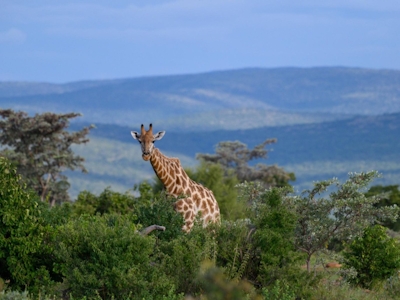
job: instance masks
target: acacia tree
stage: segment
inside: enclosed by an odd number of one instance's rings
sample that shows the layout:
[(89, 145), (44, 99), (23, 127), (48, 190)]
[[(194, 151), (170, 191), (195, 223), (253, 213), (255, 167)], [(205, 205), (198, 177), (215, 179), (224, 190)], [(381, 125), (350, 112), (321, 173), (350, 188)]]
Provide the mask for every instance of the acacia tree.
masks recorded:
[(69, 132), (65, 129), (69, 126), (69, 120), (79, 116), (79, 113), (56, 114), (48, 112), (31, 117), (26, 113), (21, 111), (17, 112), (10, 109), (2, 109), (0, 113), (0, 143), (4, 148), (0, 151), (0, 155), (8, 158), (17, 166), (17, 170), (29, 187), (35, 190), (42, 201), (47, 201), (52, 205), (70, 200), (67, 191), (70, 185), (62, 171), (79, 169), (84, 172), (87, 172), (83, 164), (84, 158), (73, 154), (71, 147), (72, 144), (79, 144), (86, 143), (90, 140), (86, 136), (92, 127), (86, 127), (77, 132)]
[(284, 186), (288, 185), (288, 180), (295, 180), (295, 177), (293, 173), (289, 173), (276, 165), (267, 165), (260, 163), (253, 166), (248, 165), (250, 161), (256, 159), (266, 159), (268, 151), (264, 148), (269, 144), (276, 143), (276, 139), (267, 139), (262, 143), (254, 147), (254, 149), (248, 149), (246, 145), (238, 141), (226, 141), (218, 143), (216, 150), (216, 154), (198, 154), (197, 159), (213, 163), (217, 163), (223, 166), (227, 172), (233, 170), (240, 182), (248, 181), (249, 182), (257, 181), (263, 183), (263, 185), (267, 187)]
[[(362, 235), (366, 228), (380, 220), (390, 219), (394, 221), (398, 218), (400, 210), (396, 205), (392, 206), (378, 207), (374, 205), (380, 201), (379, 195), (368, 197), (363, 191), (379, 173), (375, 171), (363, 173), (351, 173), (348, 180), (344, 183), (340, 185), (337, 179), (325, 181), (317, 182), (312, 190), (306, 190), (303, 195), (295, 198), (294, 204), (299, 218), (295, 236), (295, 247), (306, 254), (306, 258), (307, 270), (310, 271), (310, 262), (312, 255), (324, 249), (333, 238), (343, 241), (349, 242)], [(333, 185), (336, 185), (336, 190), (331, 191), (328, 198), (322, 197), (329, 192)]]

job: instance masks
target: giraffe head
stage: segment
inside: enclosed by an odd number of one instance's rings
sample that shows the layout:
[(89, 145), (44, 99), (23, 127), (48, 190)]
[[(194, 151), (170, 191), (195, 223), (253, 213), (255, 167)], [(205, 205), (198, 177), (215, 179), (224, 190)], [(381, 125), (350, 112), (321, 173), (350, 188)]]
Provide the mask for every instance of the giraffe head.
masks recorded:
[(166, 131), (161, 131), (154, 135), (153, 136), (152, 125), (151, 123), (147, 132), (144, 128), (144, 126), (142, 123), (141, 127), (141, 131), (140, 135), (139, 133), (135, 131), (131, 131), (131, 134), (134, 139), (138, 140), (141, 145), (142, 153), (142, 158), (146, 161), (148, 161), (151, 157), (152, 152), (154, 148), (154, 141), (159, 140), (164, 136), (165, 132)]

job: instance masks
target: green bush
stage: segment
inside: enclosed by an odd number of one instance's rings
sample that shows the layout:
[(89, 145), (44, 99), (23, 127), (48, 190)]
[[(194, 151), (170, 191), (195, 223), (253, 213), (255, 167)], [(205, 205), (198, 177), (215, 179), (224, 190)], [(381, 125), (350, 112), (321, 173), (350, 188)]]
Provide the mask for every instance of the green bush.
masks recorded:
[(295, 293), (293, 291), (289, 284), (284, 281), (276, 280), (273, 285), (269, 288), (263, 288), (263, 292), (264, 300), (292, 300), (296, 299)]
[(11, 291), (9, 292), (3, 293), (2, 291), (0, 294), (0, 300), (28, 300), (30, 299), (28, 294), (29, 293), (25, 291), (23, 292)]
[(201, 266), (200, 271), (197, 277), (197, 281), (202, 287), (201, 295), (194, 299), (205, 300), (240, 300), (244, 299), (249, 300), (262, 300), (261, 296), (257, 294), (252, 284), (245, 280), (228, 279), (222, 268), (217, 267), (209, 261), (204, 261)]
[(225, 275), (230, 279), (239, 280), (244, 277), (248, 277), (249, 273), (248, 265), (250, 259), (253, 259), (252, 255), (253, 251), (253, 246), (251, 238), (252, 229), (251, 227), (250, 220), (242, 219), (244, 220), (228, 221), (222, 221), (220, 226), (217, 231), (217, 248), (218, 246), (217, 255), (217, 265), (225, 269)]
[(30, 292), (37, 293), (45, 286), (51, 286), (51, 280), (48, 266), (46, 266), (46, 260), (49, 256), (52, 250), (44, 242), (48, 237), (50, 229), (46, 224), (43, 214), (48, 209), (47, 205), (41, 202), (38, 198), (37, 194), (27, 189), (25, 185), (20, 181), (20, 177), (16, 172), (16, 170), (6, 158), (0, 156), (0, 277), (9, 281), (8, 287), (21, 291), (26, 289)]
[(288, 194), (292, 191), (288, 188), (276, 188), (266, 189), (256, 183), (245, 183), (240, 185), (240, 196), (246, 199), (250, 206), (248, 214), (252, 228), (249, 232), (248, 237), (251, 247), (248, 242), (250, 256), (243, 277), (255, 283), (255, 286), (259, 288), (270, 288), (276, 280), (283, 280), (289, 284), (297, 296), (305, 297), (310, 294), (309, 286), (315, 283), (317, 279), (308, 275), (305, 271), (300, 268), (300, 263), (304, 256), (295, 250), (294, 241), (295, 229), (297, 225), (297, 216), (292, 203), (292, 199)]
[(359, 285), (363, 287), (370, 288), (379, 283), (383, 280), (387, 279), (397, 273), (400, 268), (400, 247), (399, 242), (387, 235), (385, 226), (376, 225), (366, 229), (363, 235), (352, 242), (347, 250), (345, 250), (343, 254), (344, 258), (344, 269), (354, 268), (358, 274), (354, 277), (348, 279), (351, 283)]
[(169, 279), (153, 265), (152, 255), (155, 244), (155, 238), (140, 235), (137, 231), (136, 227), (129, 218), (121, 215), (87, 216), (83, 215), (77, 219), (73, 220), (58, 228), (55, 242), (56, 248), (54, 253), (58, 261), (54, 268), (63, 275), (64, 281), (62, 285), (65, 293), (70, 293), (74, 298), (79, 297), (95, 298), (99, 296), (104, 299), (109, 299), (113, 297), (117, 299), (162, 299), (162, 295), (168, 295), (174, 288)]
[(135, 197), (128, 192), (124, 193), (124, 194), (112, 191), (110, 188), (106, 188), (99, 196), (97, 196), (90, 192), (86, 191), (80, 192), (73, 206), (75, 215), (88, 214), (105, 214), (110, 213), (125, 214), (134, 214)]
[(201, 225), (199, 219), (195, 224), (190, 233), (180, 235), (173, 239), (169, 240), (159, 240), (157, 250), (157, 267), (165, 273), (173, 282), (176, 287), (178, 292), (187, 294), (188, 293), (194, 295), (198, 293), (202, 290), (202, 286), (196, 279), (200, 269), (201, 263), (206, 260), (215, 261), (216, 253), (216, 248), (213, 229), (209, 226), (206, 230)]
[(134, 205), (137, 222), (143, 227), (147, 227), (155, 224), (158, 225), (165, 226), (166, 230), (162, 232), (154, 232), (155, 236), (162, 240), (170, 240), (178, 237), (184, 234), (182, 230), (184, 223), (183, 216), (174, 210), (174, 203), (176, 202), (176, 198), (167, 195), (163, 192), (153, 192), (151, 185), (146, 182), (144, 182), (134, 188), (141, 194), (135, 199)]

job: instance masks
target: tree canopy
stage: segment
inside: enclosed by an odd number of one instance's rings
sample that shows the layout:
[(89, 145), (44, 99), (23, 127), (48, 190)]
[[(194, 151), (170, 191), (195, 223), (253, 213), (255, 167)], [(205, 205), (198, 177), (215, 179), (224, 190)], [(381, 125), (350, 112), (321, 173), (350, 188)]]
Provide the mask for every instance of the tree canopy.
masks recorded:
[(226, 141), (218, 143), (215, 154), (198, 154), (197, 159), (222, 165), (227, 172), (233, 170), (240, 182), (248, 181), (249, 182), (258, 181), (262, 183), (267, 187), (284, 186), (288, 185), (288, 181), (295, 179), (294, 173), (287, 173), (284, 169), (276, 165), (268, 165), (261, 163), (251, 166), (250, 161), (258, 159), (267, 159), (268, 150), (264, 149), (268, 145), (276, 142), (276, 139), (268, 139), (256, 146), (252, 149), (248, 149), (246, 145), (238, 141)]
[[(381, 220), (388, 220), (395, 221), (399, 216), (400, 209), (397, 205), (389, 206), (379, 207), (373, 206), (380, 201), (380, 196), (376, 195), (368, 197), (363, 191), (379, 174), (375, 171), (361, 173), (352, 173), (347, 181), (341, 184), (335, 179), (315, 183), (313, 190), (305, 190), (302, 196), (295, 197), (293, 205), (296, 209), (298, 216), (298, 224), (296, 230), (296, 237), (295, 244), (297, 249), (307, 254), (306, 262), (309, 271), (311, 256), (317, 252), (325, 249), (330, 241), (334, 238), (346, 242), (350, 242), (362, 234), (366, 228)], [(325, 198), (325, 195), (330, 192), (329, 197)], [(335, 185), (337, 190), (332, 190)]]
[(84, 172), (87, 172), (83, 164), (84, 158), (74, 154), (71, 148), (72, 144), (84, 144), (90, 140), (86, 137), (92, 127), (86, 127), (77, 132), (70, 132), (65, 129), (69, 127), (69, 120), (81, 115), (78, 113), (57, 114), (48, 112), (31, 117), (26, 113), (21, 111), (17, 112), (10, 109), (4, 109), (0, 111), (0, 143), (4, 148), (0, 151), (0, 155), (8, 158), (17, 166), (17, 170), (29, 187), (36, 191), (41, 200), (54, 204), (70, 200), (67, 191), (70, 185), (62, 171), (79, 169)]

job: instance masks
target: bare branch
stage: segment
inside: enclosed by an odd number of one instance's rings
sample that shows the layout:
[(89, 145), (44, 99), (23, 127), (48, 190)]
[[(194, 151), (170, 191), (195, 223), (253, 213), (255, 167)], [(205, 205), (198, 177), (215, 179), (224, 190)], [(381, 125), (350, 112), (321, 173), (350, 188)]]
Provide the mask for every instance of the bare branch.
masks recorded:
[(144, 229), (139, 233), (144, 236), (145, 236), (151, 233), (152, 231), (157, 230), (165, 231), (167, 229), (163, 226), (157, 225), (152, 225), (150, 226), (149, 226)]

